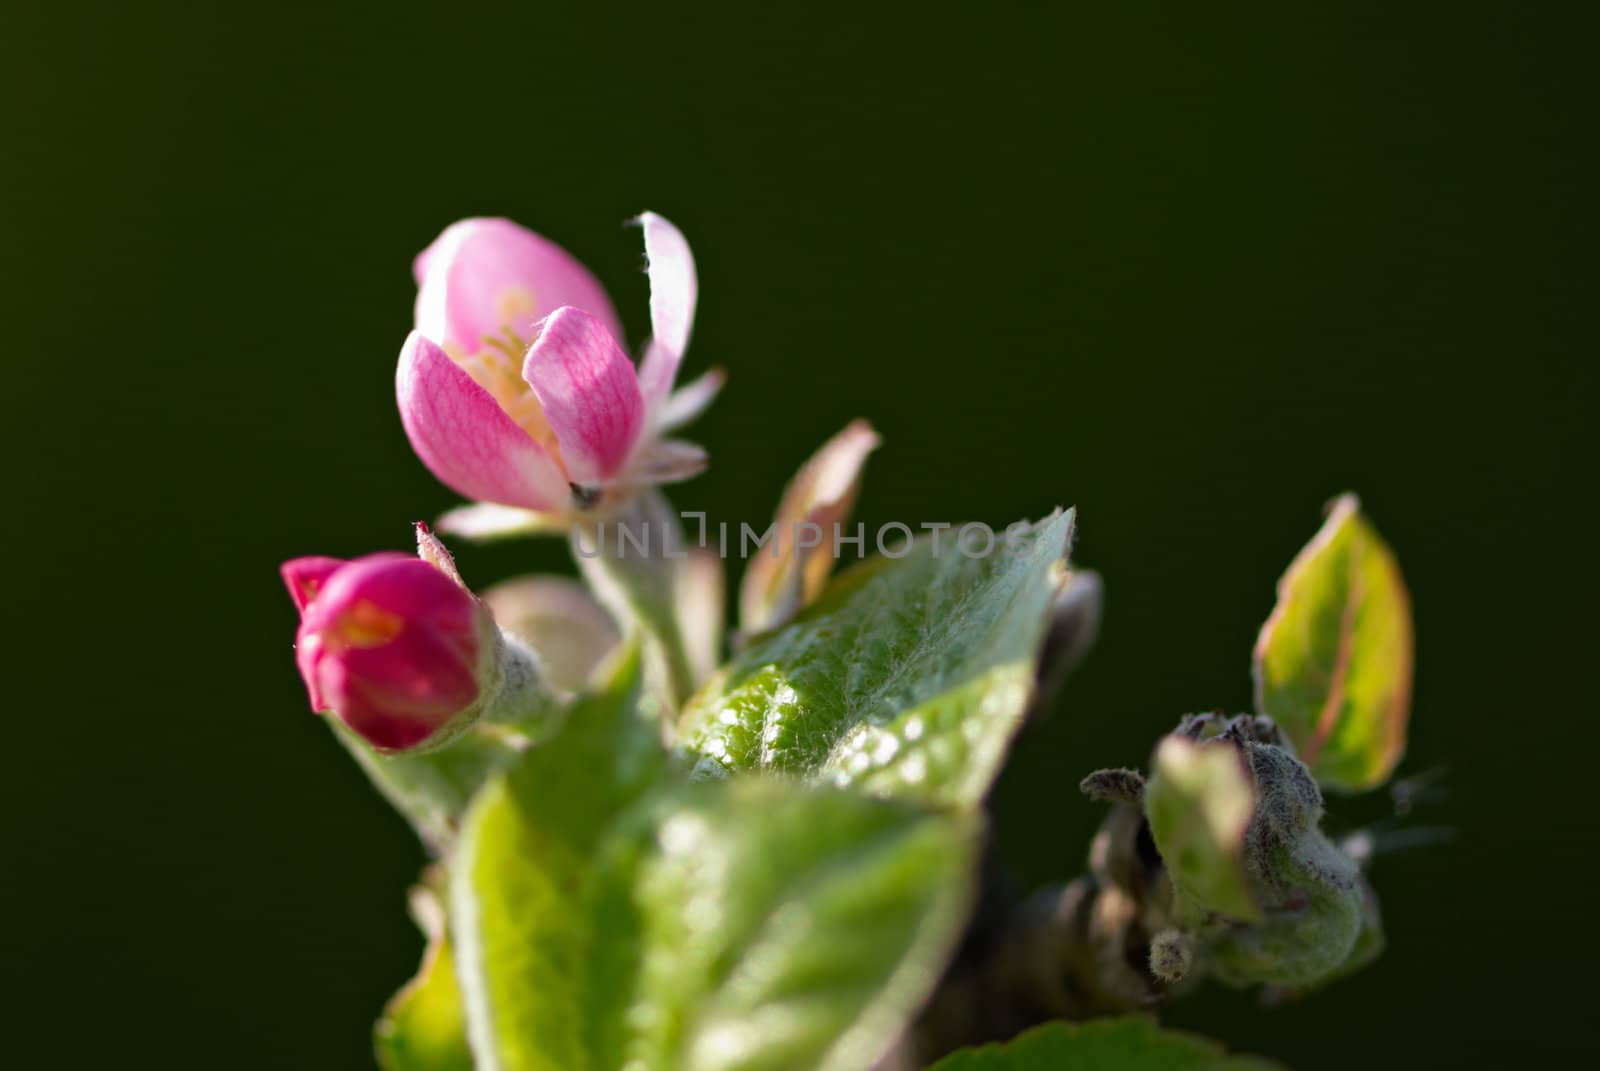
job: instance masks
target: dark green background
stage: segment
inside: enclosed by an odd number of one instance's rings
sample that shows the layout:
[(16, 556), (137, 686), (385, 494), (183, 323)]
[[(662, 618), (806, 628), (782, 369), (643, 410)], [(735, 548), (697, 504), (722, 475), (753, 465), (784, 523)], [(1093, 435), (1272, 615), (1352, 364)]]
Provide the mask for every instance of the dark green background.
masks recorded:
[[(1578, 464), (1592, 402), (1590, 253), (1576, 238), (1593, 186), (1573, 160), (1594, 129), (1577, 96), (1593, 39), (1546, 8), (1478, 12), (1456, 5), (1058, 5), (1050, 16), (994, 4), (877, 14), (804, 6), (402, 5), (344, 8), (11, 3), (4, 18), (4, 522), (11, 618), (2, 826), (9, 1067), (353, 1068), (368, 1065), (368, 1022), (419, 952), (402, 896), (420, 853), (308, 711), (290, 656), (294, 616), (274, 572), (283, 557), (406, 546), (410, 524), (453, 503), (410, 454), (392, 406), (392, 366), (411, 316), (410, 257), (455, 217), (503, 212), (562, 242), (607, 281), (635, 337), (647, 330), (638, 238), (621, 221), (649, 207), (682, 225), (700, 261), (702, 298), (689, 370), (725, 365), (731, 385), (696, 431), (714, 466), (676, 499), (729, 521), (763, 521), (796, 463), (854, 415), (870, 416), (887, 440), (868, 474), (864, 521), (1010, 520), (1071, 503), (1081, 510), (1079, 558), (1105, 572), (1109, 599), (1102, 642), (1046, 726), (1022, 744), (999, 793), (1002, 855), (1031, 881), (1074, 872), (1096, 813), (1072, 787), (1092, 767), (1136, 761), (1181, 711), (1249, 703), (1248, 652), (1282, 566), (1316, 527), (1325, 498), (1355, 488), (1400, 555), (1415, 596), (1420, 646), (1411, 770), (1447, 767), (1448, 798), (1419, 819), (1455, 827), (1455, 844), (1383, 859), (1376, 873), (1393, 942), (1381, 964), (1311, 1002), (1271, 1011), (1216, 989), (1171, 1009), (1171, 1019), (1303, 1067), (1477, 1063), (1566, 1037), (1565, 1011), (1593, 981), (1584, 864), (1593, 847), (1587, 707), (1576, 686), (1592, 654), (1596, 559), (1578, 515), (1592, 484)], [(460, 554), (472, 582), (562, 564), (560, 546), (528, 543)]]

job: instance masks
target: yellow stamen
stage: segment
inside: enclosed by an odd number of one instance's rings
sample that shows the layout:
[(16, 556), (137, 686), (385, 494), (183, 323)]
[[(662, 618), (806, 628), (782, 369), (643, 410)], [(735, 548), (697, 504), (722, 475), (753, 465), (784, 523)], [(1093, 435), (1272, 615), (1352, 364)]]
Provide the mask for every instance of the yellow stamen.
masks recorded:
[(499, 321), (505, 324), (515, 323), (520, 320), (533, 318), (538, 308), (536, 297), (532, 291), (525, 287), (506, 287), (497, 294), (495, 303)]
[(522, 361), (530, 346), (507, 324), (500, 335), (486, 335), (481, 339), (483, 348), (472, 354), (465, 354), (454, 348), (446, 349), (449, 356), (493, 397), (503, 411), (553, 458), (564, 474), (566, 470), (557, 440), (544, 415), (537, 397), (521, 375)]

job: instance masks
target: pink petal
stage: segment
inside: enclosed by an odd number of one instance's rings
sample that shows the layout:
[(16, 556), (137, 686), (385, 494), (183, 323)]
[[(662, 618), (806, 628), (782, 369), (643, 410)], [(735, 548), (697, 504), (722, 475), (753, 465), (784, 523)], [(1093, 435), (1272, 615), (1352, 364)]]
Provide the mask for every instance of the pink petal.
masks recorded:
[(414, 261), (413, 270), (419, 288), (415, 308), (415, 329), (441, 344), (458, 346), (467, 354), (480, 350), (484, 336), (499, 336), (506, 326), (527, 340), (535, 323), (564, 304), (580, 308), (601, 320), (620, 339), (622, 326), (603, 287), (576, 259), (554, 243), (504, 218), (471, 218), (452, 224)]
[(315, 611), (307, 615), (308, 627), (320, 628), (359, 601), (376, 599), (383, 607), (396, 613), (408, 614), (437, 603), (448, 605), (465, 601), (439, 583), (437, 571), (418, 568), (419, 559), (399, 552), (387, 551), (367, 555), (349, 562), (321, 590)]
[(673, 391), (652, 412), (652, 430), (661, 433), (674, 430), (696, 419), (713, 401), (725, 383), (725, 373), (719, 368), (713, 368), (681, 388)]
[(568, 532), (569, 522), (564, 513), (547, 513), (480, 502), (457, 507), (447, 511), (438, 518), (437, 527), (439, 531), (473, 540), (483, 541), (541, 533), (552, 534)]
[(697, 298), (697, 281), (694, 261), (687, 242), (679, 230), (667, 220), (647, 211), (637, 219), (643, 229), (649, 276), (652, 338), (641, 364), (641, 384), (652, 407), (669, 394), (690, 336)]
[[(308, 690), (319, 713), (332, 713), (376, 750), (387, 754), (413, 749), (441, 730), (440, 717), (429, 710), (419, 717), (412, 711), (397, 707), (393, 697), (373, 694), (355, 667), (334, 658), (323, 658), (309, 671), (315, 676), (306, 678)], [(442, 722), (449, 724), (447, 715)], [(317, 697), (323, 697), (320, 705)]]
[(493, 397), (456, 365), (440, 347), (415, 330), (408, 336), (399, 361), (395, 385), (403, 425), (415, 452), (439, 480), (468, 498), (535, 510), (551, 510), (567, 502), (567, 482), (548, 453), (503, 411)]
[(324, 556), (305, 556), (285, 562), (280, 566), (280, 574), (297, 609), (303, 614), (306, 608), (333, 573), (345, 564), (345, 560)]
[(642, 394), (651, 412), (656, 412), (663, 406), (671, 391), (681, 360), (681, 353), (671, 351), (666, 345), (651, 339), (645, 343), (645, 351), (639, 367), (639, 379)]
[(674, 439), (659, 439), (651, 442), (632, 459), (622, 481), (630, 485), (639, 486), (678, 482), (691, 478), (708, 468), (708, 456), (705, 450), (696, 444)]
[(643, 428), (644, 407), (634, 367), (601, 321), (576, 308), (558, 309), (540, 325), (538, 339), (527, 352), (522, 375), (532, 389), (557, 440), (569, 480), (582, 485), (597, 485), (612, 476), (627, 459)]

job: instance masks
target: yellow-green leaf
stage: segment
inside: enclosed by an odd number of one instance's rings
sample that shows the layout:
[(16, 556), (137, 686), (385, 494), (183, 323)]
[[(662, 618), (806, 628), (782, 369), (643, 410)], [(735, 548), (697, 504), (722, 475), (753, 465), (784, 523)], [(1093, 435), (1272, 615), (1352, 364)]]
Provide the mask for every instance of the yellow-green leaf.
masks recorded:
[(1261, 630), (1254, 656), (1257, 708), (1277, 721), (1322, 785), (1355, 792), (1386, 782), (1404, 752), (1413, 676), (1413, 629), (1409, 597), (1395, 556), (1360, 512), (1357, 497), (1346, 494), (1335, 501), (1321, 530), (1295, 559), (1279, 583), (1277, 605)]
[(430, 941), (417, 976), (393, 997), (376, 1027), (374, 1036), (377, 1059), (384, 1071), (473, 1071), (473, 1062), (466, 1040), (464, 1015), (448, 940), (441, 935)]

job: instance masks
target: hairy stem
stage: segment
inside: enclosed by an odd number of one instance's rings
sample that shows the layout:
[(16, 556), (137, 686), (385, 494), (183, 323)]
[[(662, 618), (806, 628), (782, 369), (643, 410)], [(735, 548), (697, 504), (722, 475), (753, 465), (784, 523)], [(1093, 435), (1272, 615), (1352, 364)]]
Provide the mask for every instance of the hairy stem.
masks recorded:
[(1018, 896), (990, 867), (980, 905), (959, 953), (921, 1015), (877, 1071), (907, 1071), (924, 1066), (957, 1048), (1010, 1038), (1024, 1029), (1054, 1019), (1081, 1019), (1152, 1007), (1171, 990), (1148, 969), (1152, 937), (1171, 924), (1171, 889), (1139, 808), (1131, 804), (1116, 804), (1095, 837), (1090, 856), (1090, 872), (1066, 884), (1044, 888), (1027, 897)]
[(677, 518), (662, 495), (654, 492), (638, 495), (621, 513), (582, 523), (573, 533), (573, 552), (582, 573), (606, 608), (621, 622), (635, 624), (645, 640), (655, 682), (668, 709), (677, 712), (693, 691), (694, 675), (678, 616), (678, 574), (687, 556)]

